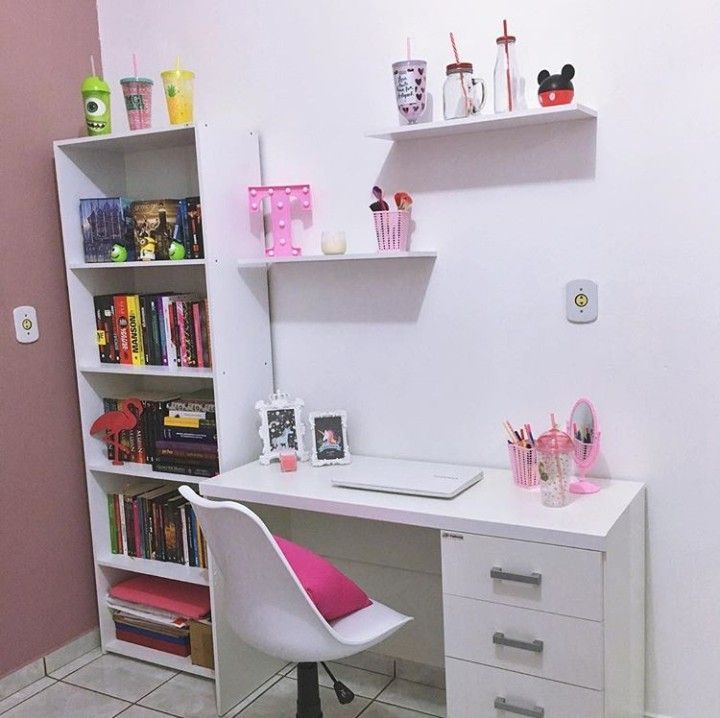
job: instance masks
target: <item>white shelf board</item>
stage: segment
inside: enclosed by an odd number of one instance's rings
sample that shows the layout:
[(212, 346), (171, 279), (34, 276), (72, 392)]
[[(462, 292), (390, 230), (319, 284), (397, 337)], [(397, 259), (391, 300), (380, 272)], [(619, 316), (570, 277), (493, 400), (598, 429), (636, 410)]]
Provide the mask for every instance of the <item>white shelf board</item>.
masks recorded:
[(485, 131), (509, 129), (523, 126), (547, 124), (558, 122), (589, 120), (597, 118), (597, 111), (582, 104), (574, 103), (566, 105), (546, 108), (535, 108), (517, 112), (483, 115), (455, 120), (446, 120), (401, 126), (369, 133), (365, 137), (386, 140), (397, 141), (473, 133)]
[(195, 144), (195, 132), (194, 125), (182, 125), (156, 129), (130, 131), (90, 137), (83, 137), (59, 140), (54, 143), (55, 147), (73, 149), (86, 149), (117, 152), (152, 150)]
[(408, 251), (406, 252), (383, 252), (334, 255), (303, 255), (296, 257), (267, 258), (267, 257), (239, 260), (238, 265), (241, 268), (261, 266), (271, 266), (277, 264), (291, 264), (313, 262), (325, 262), (359, 260), (379, 260), (400, 259), (437, 258), (437, 251)]
[(145, 376), (160, 376), (174, 378), (190, 378), (195, 379), (200, 378), (213, 379), (212, 368), (180, 367), (175, 367), (152, 365), (128, 365), (107, 363), (95, 365), (84, 365), (79, 367), (79, 371), (84, 374), (90, 374), (94, 373), (101, 374)]
[(141, 646), (114, 638), (106, 642), (103, 647), (105, 651), (164, 666), (168, 668), (209, 678), (215, 678), (214, 670), (192, 664), (190, 657), (184, 657)]
[(196, 484), (207, 479), (206, 478), (165, 472), (153, 471), (151, 464), (145, 464), (126, 462), (120, 465), (114, 465), (109, 460), (105, 462), (95, 462), (87, 466), (88, 470), (123, 476), (135, 477), (156, 480), (162, 482), (173, 482), (191, 484)]
[(97, 558), (97, 564), (101, 566), (171, 579), (205, 586), (209, 585), (208, 569), (170, 562), (133, 557), (122, 554), (109, 554)]
[(172, 266), (177, 267), (199, 265), (205, 265), (206, 259), (186, 259), (177, 261), (167, 260), (145, 261), (115, 262), (79, 263), (69, 263), (68, 268), (74, 271), (80, 270), (105, 269), (140, 268), (165, 267)]

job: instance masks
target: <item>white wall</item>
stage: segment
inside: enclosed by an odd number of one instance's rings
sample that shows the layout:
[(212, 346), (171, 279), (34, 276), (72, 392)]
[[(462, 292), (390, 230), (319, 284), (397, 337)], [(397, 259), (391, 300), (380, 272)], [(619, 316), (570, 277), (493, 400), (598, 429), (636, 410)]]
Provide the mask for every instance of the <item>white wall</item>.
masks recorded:
[[(680, 718), (720, 715), (718, 608), (720, 589), (717, 471), (713, 450), (719, 432), (717, 363), (720, 296), (716, 289), (719, 163), (718, 94), (713, 80), (720, 58), (717, 42), (720, 4), (710, 0), (693, 3), (555, 0), (515, 3), (337, 1), (219, 2), (98, 0), (103, 63), (114, 93), (114, 126), (124, 126), (118, 79), (129, 73), (131, 51), (138, 52), (143, 73), (157, 77), (180, 51), (185, 65), (196, 70), (198, 115), (208, 117), (232, 112), (241, 124), (261, 130), (266, 182), (309, 181), (314, 187), (316, 210), (306, 246), (317, 251), (322, 228), (345, 228), (353, 251), (373, 249), (369, 189), (377, 180), (387, 191), (408, 190), (415, 196), (415, 247), (439, 250), (437, 264), (365, 263), (274, 268), (272, 280), (276, 370), (279, 386), (303, 397), (310, 408), (348, 408), (353, 449), (359, 452), (507, 465), (501, 419), (543, 426), (550, 410), (566, 415), (578, 394), (593, 397), (600, 411), (604, 440), (601, 473), (649, 482), (648, 711)], [(415, 52), (430, 62), (430, 90), (440, 97), (443, 65), (450, 60), (447, 32), (454, 29), (462, 54), (490, 81), (502, 15), (508, 14), (533, 99), (536, 72), (575, 63), (577, 98), (599, 108), (597, 132), (592, 124), (546, 127), (397, 145), (364, 139), (363, 132), (397, 122), (389, 63), (403, 57), (405, 34), (413, 35)], [(563, 317), (563, 283), (577, 277), (593, 277), (600, 285), (600, 319), (591, 326), (571, 326)], [(167, 124), (161, 92), (156, 93), (156, 125)], [(243, 188), (238, 186), (238, 212), (244, 211)]]

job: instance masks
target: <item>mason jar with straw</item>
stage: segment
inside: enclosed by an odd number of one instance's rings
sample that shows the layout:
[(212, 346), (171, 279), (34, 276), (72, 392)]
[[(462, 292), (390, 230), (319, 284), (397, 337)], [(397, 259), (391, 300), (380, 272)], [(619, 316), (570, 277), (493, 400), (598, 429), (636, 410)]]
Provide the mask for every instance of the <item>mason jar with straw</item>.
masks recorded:
[(554, 416), (552, 416), (552, 428), (538, 437), (536, 444), (538, 455), (538, 470), (542, 505), (550, 507), (561, 507), (566, 505), (569, 499), (568, 484), (571, 473), (572, 459), (574, 451), (574, 443), (569, 435), (557, 428)]

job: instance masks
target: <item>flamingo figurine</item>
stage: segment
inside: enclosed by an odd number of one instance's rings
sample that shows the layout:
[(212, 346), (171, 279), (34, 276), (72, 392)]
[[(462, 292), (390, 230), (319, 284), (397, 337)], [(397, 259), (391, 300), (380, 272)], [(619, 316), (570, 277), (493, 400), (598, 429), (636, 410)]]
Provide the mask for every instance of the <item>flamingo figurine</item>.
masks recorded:
[(106, 412), (95, 420), (90, 429), (91, 436), (104, 430), (105, 434), (104, 440), (107, 444), (111, 444), (115, 449), (113, 463), (115, 465), (120, 465), (124, 463), (119, 457), (128, 450), (119, 442), (119, 435), (121, 431), (134, 429), (143, 410), (143, 405), (140, 399), (134, 398), (129, 398), (120, 402), (120, 409)]

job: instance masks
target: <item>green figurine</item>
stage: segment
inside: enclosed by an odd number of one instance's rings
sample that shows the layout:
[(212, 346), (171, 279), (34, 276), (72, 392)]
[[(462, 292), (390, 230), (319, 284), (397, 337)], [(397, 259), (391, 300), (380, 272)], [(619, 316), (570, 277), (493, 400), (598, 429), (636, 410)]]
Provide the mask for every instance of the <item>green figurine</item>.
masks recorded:
[(128, 256), (128, 252), (127, 248), (119, 244), (113, 244), (110, 257), (113, 262), (123, 262), (127, 261)]
[(184, 245), (180, 242), (172, 241), (169, 247), (169, 258), (172, 260), (180, 260), (184, 259), (186, 255), (186, 251)]
[(110, 88), (104, 80), (95, 74), (94, 60), (91, 56), (92, 75), (85, 78), (81, 86), (87, 130), (90, 136), (111, 134), (110, 95)]

